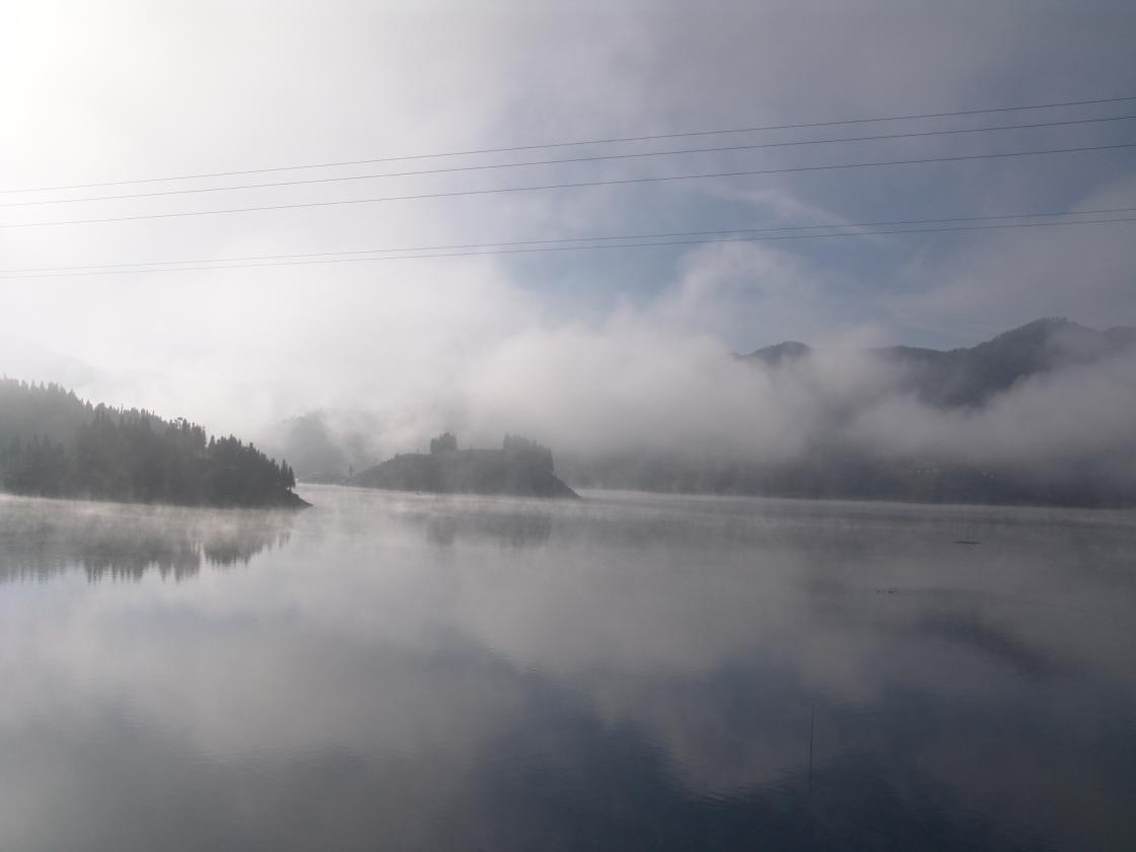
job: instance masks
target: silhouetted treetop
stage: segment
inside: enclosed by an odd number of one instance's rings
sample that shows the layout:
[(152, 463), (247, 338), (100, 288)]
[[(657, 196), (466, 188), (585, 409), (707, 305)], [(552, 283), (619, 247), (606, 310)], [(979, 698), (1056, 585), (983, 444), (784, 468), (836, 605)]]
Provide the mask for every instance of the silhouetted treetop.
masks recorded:
[(430, 440), (430, 453), (435, 455), (440, 453), (457, 451), (458, 445), (456, 436), (449, 432), (446, 432)]
[(354, 475), (348, 482), (365, 487), (444, 493), (502, 494), (531, 497), (577, 497), (576, 493), (554, 474), (552, 451), (536, 442), (518, 436), (506, 435), (500, 449), (458, 449), (456, 437), (449, 432), (430, 440), (430, 454), (412, 453), (402, 454)]
[(54, 384), (35, 384), (0, 378), (0, 487), (7, 491), (31, 495), (216, 506), (306, 506), (293, 492), (295, 478), (291, 468), (232, 436), (222, 438), (208, 437), (203, 428), (182, 418), (167, 421), (146, 410), (116, 408), (84, 402), (72, 392)]

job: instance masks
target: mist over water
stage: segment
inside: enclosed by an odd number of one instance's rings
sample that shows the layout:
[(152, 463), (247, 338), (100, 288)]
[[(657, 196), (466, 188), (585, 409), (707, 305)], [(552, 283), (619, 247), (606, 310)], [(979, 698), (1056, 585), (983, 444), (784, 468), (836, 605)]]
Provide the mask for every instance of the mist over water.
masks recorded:
[(289, 539), (291, 520), (287, 513), (260, 510), (210, 511), (160, 506), (19, 498), (0, 494), (0, 582), (36, 577), (44, 579), (79, 567), (91, 580), (141, 578), (152, 570), (164, 578), (180, 579), (196, 575), (203, 565), (223, 568), (247, 563), (263, 549), (285, 545)]
[(764, 0), (535, 3), (518, 0), (0, 0), (0, 852), (546, 852), (835, 852), (1132, 852), (1136, 847), (1136, 285), (1136, 5), (1130, 0)]
[(0, 847), (25, 850), (312, 849), (752, 848), (755, 836), (783, 849), (849, 848), (1126, 849), (1135, 841), (1127, 809), (1136, 791), (1131, 731), (1136, 695), (1128, 615), (1136, 599), (1130, 560), (1136, 529), (1131, 512), (914, 506), (591, 493), (578, 503), (405, 495), (330, 487), (300, 489), (316, 507), (297, 514), (167, 509), (5, 498), (0, 515), (0, 671), (6, 694), (0, 709)]
[(1136, 496), (1136, 328), (1094, 330), (1060, 318), (1038, 320), (968, 348), (947, 351), (877, 346), (874, 336), (822, 340), (816, 348), (792, 343), (739, 357), (717, 342), (668, 331), (658, 319), (616, 322), (600, 332), (563, 329), (523, 331), (498, 343), (424, 400), (403, 400), (397, 415), (363, 404), (347, 410), (314, 410), (265, 431), (265, 445), (294, 462), (301, 479), (335, 482), (396, 453), (423, 450), (427, 436), (446, 430), (458, 431), (464, 446), (497, 446), (503, 434), (516, 431), (553, 447), (562, 477), (571, 485), (673, 491), (1068, 505), (1131, 505)]

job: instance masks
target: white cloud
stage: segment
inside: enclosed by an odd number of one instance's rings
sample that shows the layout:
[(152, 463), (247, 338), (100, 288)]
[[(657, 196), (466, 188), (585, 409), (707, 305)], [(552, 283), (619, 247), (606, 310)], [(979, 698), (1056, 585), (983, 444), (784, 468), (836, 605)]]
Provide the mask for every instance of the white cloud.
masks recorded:
[[(535, 10), (526, 5), (253, 3), (247, 4), (106, 2), (95, 7), (60, 1), (20, 6), (0, 33), (0, 109), (11, 132), (0, 155), (0, 188), (538, 142), (1075, 98), (1115, 89), (1130, 70), (1128, 38), (1107, 3), (1096, 14), (1047, 12), (1025, 20), (1007, 7), (923, 4), (898, 13), (889, 3), (849, 10), (826, 3), (720, 7), (715, 15), (680, 3)], [(672, 255), (601, 252), (571, 256), (301, 266), (284, 269), (0, 282), (0, 335), (23, 337), (91, 369), (56, 373), (93, 397), (204, 420), (211, 428), (255, 431), (270, 421), (319, 407), (378, 409), (400, 423), (395, 445), (451, 421), (489, 433), (519, 421), (540, 431), (571, 422), (582, 436), (665, 423), (678, 441), (694, 435), (742, 446), (779, 447), (790, 422), (813, 404), (715, 360), (729, 345), (743, 350), (782, 339), (832, 340), (869, 331), (893, 342), (898, 329), (922, 328), (962, 344), (1043, 313), (1068, 313), (1086, 322), (1134, 321), (1127, 231), (1102, 230), (969, 238), (935, 251), (912, 250), (904, 240), (858, 242), (842, 255), (823, 242), (706, 246)], [(1088, 206), (1131, 193), (1129, 182), (1091, 199), (1072, 191), (1083, 174), (1070, 166), (1014, 165), (968, 170), (908, 169), (538, 193), (54, 228), (0, 229), (0, 268), (222, 256), (750, 225), (755, 209), (787, 224), (801, 219), (852, 221), (1043, 204), (1040, 174)], [(3, 223), (58, 218), (86, 211), (105, 215), (381, 194), (855, 159), (860, 148), (827, 147), (372, 181), (352, 185), (3, 210)], [(1035, 53), (1040, 37), (1057, 30), (1083, 34), (1062, 44), (1064, 63)], [(517, 152), (443, 163), (539, 158), (547, 152)], [(692, 144), (680, 138), (620, 150), (660, 150)], [(762, 421), (741, 439), (728, 424)], [(901, 154), (924, 149), (905, 142), (880, 149)], [(1088, 170), (1084, 181), (1105, 182), (1111, 173)], [(598, 148), (552, 149), (571, 156)]]

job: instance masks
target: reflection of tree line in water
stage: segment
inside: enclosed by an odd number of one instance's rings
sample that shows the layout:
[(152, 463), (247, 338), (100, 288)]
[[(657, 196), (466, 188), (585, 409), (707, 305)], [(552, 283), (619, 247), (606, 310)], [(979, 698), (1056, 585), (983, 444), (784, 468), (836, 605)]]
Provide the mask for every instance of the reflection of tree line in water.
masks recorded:
[(584, 540), (619, 546), (688, 547), (696, 538), (720, 544), (769, 547), (775, 545), (797, 548), (837, 550), (841, 558), (848, 559), (851, 547), (861, 559), (874, 558), (873, 550), (894, 553), (897, 545), (924, 550), (926, 540), (955, 545), (960, 530), (976, 535), (987, 535), (991, 529), (1021, 525), (1029, 520), (1006, 515), (968, 513), (950, 516), (924, 514), (919, 506), (908, 512), (882, 513), (878, 507), (861, 517), (852, 518), (860, 529), (887, 528), (887, 542), (874, 542), (862, 536), (838, 535), (856, 507), (843, 504), (810, 506), (799, 501), (753, 502), (751, 498), (738, 498), (744, 502), (729, 512), (701, 509), (696, 504), (679, 503), (661, 510), (654, 507), (616, 506), (593, 503), (591, 507), (561, 506), (557, 512), (469, 504), (451, 510), (439, 507), (399, 512), (398, 519), (424, 531), (429, 543), (448, 546), (460, 541), (487, 541), (506, 547), (533, 547), (547, 545), (555, 528), (557, 538), (565, 541)]
[(245, 564), (266, 548), (282, 547), (291, 537), (282, 517), (237, 518), (220, 521), (159, 513), (113, 517), (106, 514), (69, 513), (54, 519), (49, 512), (36, 516), (34, 507), (27, 506), (26, 513), (14, 512), (0, 520), (0, 582), (49, 577), (73, 569), (82, 569), (91, 580), (112, 579), (138, 579), (153, 569), (163, 578), (183, 579), (197, 575), (203, 564), (221, 568)]

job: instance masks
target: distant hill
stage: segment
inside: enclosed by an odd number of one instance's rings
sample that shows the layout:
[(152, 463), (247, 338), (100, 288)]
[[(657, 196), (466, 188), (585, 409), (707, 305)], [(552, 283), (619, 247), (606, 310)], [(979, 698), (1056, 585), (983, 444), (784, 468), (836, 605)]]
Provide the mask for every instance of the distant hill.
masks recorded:
[(355, 473), (373, 465), (388, 452), (384, 452), (378, 438), (398, 426), (374, 413), (362, 410), (320, 409), (306, 412), (271, 425), (258, 435), (258, 444), (271, 454), (288, 459), (300, 481), (317, 483), (344, 483)]
[[(945, 408), (980, 406), (1024, 378), (1079, 364), (1088, 364), (1115, 355), (1136, 344), (1136, 327), (1117, 327), (1099, 331), (1062, 318), (1039, 319), (972, 347), (943, 350), (904, 346), (875, 348), (867, 351), (885, 362), (903, 368), (904, 374), (902, 390), (913, 392), (924, 402)], [(803, 342), (787, 341), (757, 350), (740, 357), (770, 367), (777, 367), (809, 357), (815, 351)]]
[(292, 469), (234, 437), (210, 438), (202, 427), (182, 419), (168, 421), (144, 410), (115, 408), (86, 402), (61, 386), (32, 384), (0, 378), (0, 489), (18, 494), (225, 507), (302, 507), (308, 504), (294, 493), (295, 480)]
[[(802, 437), (802, 448), (791, 456), (762, 453), (761, 447), (730, 453), (714, 446), (652, 442), (650, 433), (613, 429), (610, 439), (584, 452), (569, 446), (556, 457), (561, 477), (580, 487), (804, 497), (1096, 506), (1136, 504), (1136, 429), (1131, 440), (1115, 436), (1109, 446), (1068, 451), (1058, 444), (1018, 463), (997, 454), (970, 453), (981, 441), (972, 430), (953, 452), (938, 451), (929, 438), (921, 449), (875, 445), (851, 435), (848, 427), (863, 411), (893, 403), (890, 416), (917, 407), (926, 417), (906, 427), (909, 437), (935, 425), (955, 434), (970, 420), (995, 410), (1023, 383), (1080, 372), (1077, 381), (1124, 369), (1125, 352), (1136, 353), (1136, 328), (1125, 327), (1096, 330), (1062, 318), (1033, 321), (970, 347), (945, 350), (908, 346), (889, 346), (859, 351), (856, 372), (869, 371), (875, 379), (869, 389), (818, 387), (810, 368), (813, 358), (833, 354), (797, 341), (785, 341), (735, 358), (776, 379), (784, 397), (830, 394), (791, 427)], [(299, 478), (413, 490), (512, 493), (524, 490), (521, 480), (511, 482), (500, 458), (467, 450), (445, 463), (421, 453), (399, 456), (373, 468), (374, 460), (390, 455), (383, 442), (401, 446), (416, 427), (415, 421), (354, 411), (316, 411), (277, 425), (270, 444), (295, 463)], [(1074, 416), (1093, 423), (1095, 405), (1112, 410), (1130, 405), (1123, 382), (1105, 382), (1120, 397), (1081, 399), (1073, 416), (1061, 395), (1050, 395), (1016, 427), (1028, 431), (1032, 420)], [(741, 432), (747, 425), (729, 423), (726, 431)]]
[[(929, 502), (1035, 504), (1079, 506), (1136, 506), (1136, 433), (1094, 453), (1064, 454), (1059, 446), (1028, 464), (969, 459), (964, 451), (953, 455), (869, 447), (848, 438), (843, 429), (851, 416), (873, 401), (850, 398), (833, 407), (829, 421), (799, 424), (810, 435), (804, 451), (789, 459), (768, 459), (753, 455), (724, 456), (705, 446), (671, 450), (631, 448), (595, 455), (567, 454), (561, 466), (581, 487), (695, 493), (744, 494), (809, 498), (874, 499)], [(1094, 368), (1136, 351), (1136, 328), (1123, 327), (1095, 330), (1065, 319), (1040, 319), (973, 346), (944, 351), (898, 345), (867, 350), (868, 362), (895, 369), (881, 371), (884, 383), (875, 400), (911, 397), (943, 414), (941, 422), (964, 423), (1028, 379), (1078, 368)], [(735, 357), (791, 382), (819, 351), (802, 342), (787, 341)], [(1052, 396), (1036, 417), (1069, 415)], [(1080, 415), (1090, 422), (1095, 412), (1083, 409)], [(798, 380), (811, 381), (807, 371)]]
[(784, 341), (784, 342), (759, 349), (747, 355), (739, 356), (742, 358), (760, 362), (768, 366), (776, 367), (786, 363), (796, 361), (810, 354), (813, 350), (807, 344), (797, 341)]
[(577, 498), (577, 494), (555, 475), (551, 451), (535, 443), (518, 437), (506, 436), (501, 449), (458, 449), (456, 439), (448, 433), (432, 441), (430, 453), (401, 454), (361, 472), (350, 479), (349, 484), (374, 488), (449, 494), (456, 493), (551, 498)]

